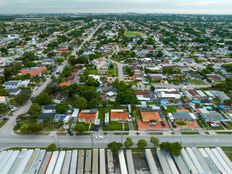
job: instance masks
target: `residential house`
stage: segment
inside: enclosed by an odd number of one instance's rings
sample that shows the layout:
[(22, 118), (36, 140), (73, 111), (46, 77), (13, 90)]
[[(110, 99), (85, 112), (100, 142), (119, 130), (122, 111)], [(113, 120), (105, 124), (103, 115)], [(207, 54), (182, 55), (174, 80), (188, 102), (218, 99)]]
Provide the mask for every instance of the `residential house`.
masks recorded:
[(229, 100), (230, 98), (230, 97), (226, 95), (223, 91), (214, 90), (210, 90), (210, 93), (216, 98), (217, 98), (222, 101)]
[(98, 110), (96, 109), (93, 109), (89, 110), (82, 110), (77, 117), (78, 122), (93, 123), (95, 123), (95, 120), (98, 119)]
[(128, 121), (129, 117), (129, 116), (128, 112), (127, 112), (122, 109), (114, 109), (116, 110), (111, 110), (110, 117), (111, 117), (111, 121)]
[(158, 80), (165, 80), (168, 78), (162, 74), (153, 74), (149, 73), (148, 76), (150, 79), (155, 81)]
[(206, 75), (209, 80), (216, 81), (225, 81), (225, 78), (219, 74), (208, 74)]
[(169, 88), (167, 89), (157, 89), (156, 88), (155, 93), (158, 99), (173, 99), (178, 100), (182, 97), (181, 96), (178, 90), (176, 89)]
[(8, 97), (6, 96), (0, 96), (0, 104), (6, 104), (8, 101)]
[(159, 122), (165, 120), (165, 118), (161, 118), (160, 114), (158, 113), (160, 112), (152, 111), (143, 111), (145, 110), (141, 111), (141, 117), (143, 122)]
[(135, 69), (134, 72), (133, 78), (134, 77), (136, 81), (142, 81), (143, 79), (143, 72), (139, 69)]
[(172, 114), (176, 122), (181, 121), (186, 122), (196, 120), (196, 116), (192, 113), (185, 111), (183, 112), (173, 112)]
[(52, 104), (53, 105), (48, 105), (42, 106), (42, 110), (39, 116), (39, 119), (42, 120), (50, 119), (53, 120), (56, 114), (56, 105)]
[(141, 119), (137, 120), (138, 129), (141, 130), (153, 130), (162, 129), (166, 129), (170, 128), (166, 121), (165, 115), (163, 113), (160, 108), (161, 107), (152, 107), (150, 108), (142, 108), (140, 109), (141, 115)]
[(150, 91), (146, 90), (136, 90), (136, 96), (139, 101), (150, 101), (151, 100), (150, 95)]
[(13, 80), (11, 81), (7, 81), (3, 83), (5, 84), (1, 85), (6, 89), (14, 89), (22, 87), (28, 87), (28, 85), (30, 82), (30, 80), (23, 80), (25, 81), (19, 80)]
[(212, 122), (219, 123), (224, 120), (224, 117), (219, 113), (215, 111), (207, 110), (207, 108), (199, 108), (199, 113), (205, 121), (206, 122), (210, 122), (210, 123)]
[(199, 95), (197, 91), (193, 89), (190, 89), (186, 91), (186, 95), (189, 99), (194, 100), (199, 100), (201, 96)]
[(31, 78), (32, 77), (40, 76), (45, 72), (46, 72), (47, 69), (44, 67), (31, 67), (33, 68), (28, 68), (20, 70), (19, 76), (20, 75), (25, 75), (29, 74)]
[(95, 68), (99, 71), (97, 72), (102, 75), (107, 74), (108, 70), (109, 63), (104, 59), (95, 59), (97, 60), (93, 60), (92, 63), (97, 67)]

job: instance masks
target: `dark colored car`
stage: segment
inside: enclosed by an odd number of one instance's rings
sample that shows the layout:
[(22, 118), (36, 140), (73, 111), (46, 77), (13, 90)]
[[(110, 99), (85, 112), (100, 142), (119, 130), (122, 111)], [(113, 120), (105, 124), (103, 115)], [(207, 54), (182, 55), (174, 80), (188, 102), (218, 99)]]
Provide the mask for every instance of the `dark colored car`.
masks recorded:
[(60, 129), (62, 125), (61, 124), (57, 124), (56, 127), (58, 129)]
[(174, 128), (178, 127), (177, 126), (175, 122), (172, 122), (173, 129)]
[(8, 117), (4, 117), (3, 120), (6, 121), (10, 119)]
[(72, 131), (68, 130), (68, 134), (71, 136), (75, 135), (74, 134)]
[(228, 124), (226, 122), (222, 121), (220, 122), (224, 127), (228, 127)]

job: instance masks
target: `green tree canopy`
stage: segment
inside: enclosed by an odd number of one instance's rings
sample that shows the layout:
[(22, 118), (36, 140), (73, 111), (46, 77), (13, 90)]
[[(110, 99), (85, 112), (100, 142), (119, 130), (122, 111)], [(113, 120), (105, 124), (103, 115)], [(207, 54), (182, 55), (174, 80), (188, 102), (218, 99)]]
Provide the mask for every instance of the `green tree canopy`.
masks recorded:
[(9, 106), (3, 103), (0, 103), (0, 113), (4, 113), (8, 111), (9, 110)]
[(129, 148), (133, 146), (134, 144), (131, 138), (127, 137), (125, 143), (124, 141), (124, 146), (127, 148)]
[(19, 107), (20, 106), (26, 103), (28, 99), (29, 99), (31, 94), (31, 90), (29, 89), (22, 89), (22, 90), (15, 98), (16, 103)]
[(47, 151), (57, 151), (58, 150), (56, 144), (53, 143), (51, 144), (47, 147)]
[(181, 153), (182, 147), (180, 143), (178, 142), (171, 143), (169, 142), (164, 142), (160, 144), (160, 148), (163, 150), (166, 150), (171, 153), (171, 154), (175, 156), (179, 156)]
[(29, 123), (31, 124), (23, 123), (25, 124), (21, 125), (20, 130), (22, 133), (27, 134), (37, 134), (41, 131), (43, 130), (43, 126), (41, 124)]
[(137, 144), (138, 148), (142, 148), (140, 149), (145, 148), (148, 146), (146, 145), (148, 145), (146, 140), (142, 139), (140, 139)]
[(127, 85), (124, 82), (120, 81), (122, 82), (115, 81), (114, 86), (115, 88), (116, 86), (117, 92), (116, 102), (120, 104), (137, 104), (138, 102), (136, 95), (134, 90), (132, 89)]
[(78, 135), (80, 135), (84, 133), (86, 130), (87, 132), (87, 129), (85, 125), (78, 123), (77, 123), (74, 129)]
[(0, 96), (9, 96), (9, 94), (7, 90), (3, 88), (0, 88)]
[(87, 101), (84, 97), (80, 97), (76, 100), (75, 105), (75, 107), (81, 109), (85, 109), (87, 106)]
[(150, 138), (150, 142), (154, 144), (154, 146), (158, 146), (159, 145), (159, 141), (158, 138), (157, 138), (153, 136)]
[(89, 77), (91, 78), (88, 78), (87, 82), (86, 80), (86, 85), (91, 86), (98, 87), (100, 84), (98, 81), (93, 78)]
[(33, 103), (30, 108), (28, 112), (28, 114), (30, 114), (32, 119), (38, 119), (39, 115), (41, 111), (41, 108), (39, 104), (37, 103)]
[(35, 98), (33, 101), (34, 103), (38, 103), (40, 105), (47, 105), (52, 103), (52, 98), (48, 93), (44, 92), (43, 92), (36, 97)]
[(120, 150), (123, 146), (123, 144), (122, 143), (114, 142), (116, 141), (113, 142), (108, 144), (107, 147), (114, 153), (118, 152), (118, 150)]
[(66, 113), (68, 109), (68, 104), (66, 103), (59, 103), (61, 104), (57, 104), (56, 107), (56, 112), (62, 114)]

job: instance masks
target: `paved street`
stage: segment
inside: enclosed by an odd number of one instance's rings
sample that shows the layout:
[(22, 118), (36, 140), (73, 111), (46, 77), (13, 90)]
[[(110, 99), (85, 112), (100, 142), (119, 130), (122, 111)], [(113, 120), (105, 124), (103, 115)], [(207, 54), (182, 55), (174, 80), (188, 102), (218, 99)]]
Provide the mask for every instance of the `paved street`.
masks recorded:
[[(51, 143), (56, 143), (63, 147), (67, 147), (72, 148), (76, 147), (81, 148), (91, 148), (92, 146), (91, 139), (91, 135), (85, 136), (72, 136), (74, 137), (66, 136), (59, 136), (56, 142), (56, 138), (51, 136), (35, 136), (33, 135), (25, 136), (14, 135), (6, 136), (0, 135), (0, 149), (12, 147), (45, 147)], [(172, 135), (164, 136), (158, 135), (160, 142), (167, 142), (165, 141), (175, 142), (177, 141), (182, 143), (185, 146), (232, 146), (232, 140), (231, 135), (191, 135), (193, 136), (187, 135)], [(121, 135), (106, 135), (104, 140), (95, 140), (95, 137), (93, 137), (94, 147), (102, 148), (107, 147), (107, 144), (113, 141), (121, 142)], [(131, 135), (128, 137), (132, 138), (135, 143), (136, 144), (139, 139), (146, 139), (149, 143), (150, 135)], [(125, 140), (127, 136), (123, 136), (123, 140)], [(151, 144), (148, 145), (151, 146)]]
[(127, 65), (113, 60), (111, 58), (110, 61), (111, 61), (117, 65), (118, 71), (118, 80), (120, 81), (124, 81), (124, 76), (123, 67), (124, 67)]
[(104, 23), (100, 23), (96, 28), (88, 37), (84, 39), (82, 43), (77, 47), (74, 47), (72, 54), (73, 55), (77, 56), (77, 52), (81, 50), (83, 46), (86, 42), (90, 41), (96, 32), (103, 24)]

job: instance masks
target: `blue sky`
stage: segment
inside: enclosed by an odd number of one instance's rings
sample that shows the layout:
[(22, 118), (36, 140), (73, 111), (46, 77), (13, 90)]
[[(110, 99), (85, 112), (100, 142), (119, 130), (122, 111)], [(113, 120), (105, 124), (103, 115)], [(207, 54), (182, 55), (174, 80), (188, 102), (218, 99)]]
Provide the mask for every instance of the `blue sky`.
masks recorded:
[(103, 13), (101, 12), (108, 13), (134, 12), (143, 13), (180, 13), (203, 14), (232, 14), (232, 0), (0, 0), (0, 13)]

